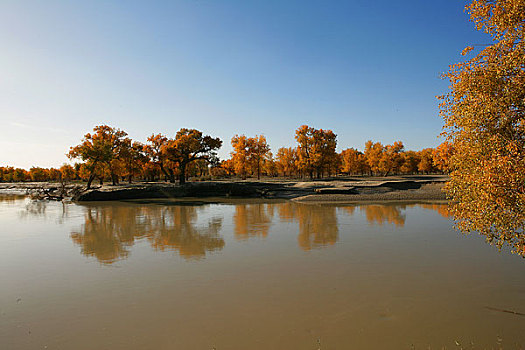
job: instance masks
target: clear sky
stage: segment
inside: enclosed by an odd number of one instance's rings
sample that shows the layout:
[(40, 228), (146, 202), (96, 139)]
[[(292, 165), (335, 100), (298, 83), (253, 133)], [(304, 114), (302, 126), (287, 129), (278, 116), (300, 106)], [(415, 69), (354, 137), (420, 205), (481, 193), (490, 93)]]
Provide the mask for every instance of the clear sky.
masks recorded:
[(447, 91), (448, 83), (439, 77), (450, 65), (463, 59), (460, 53), (466, 45), (489, 42), (488, 37), (476, 31), (463, 9), (467, 1), (458, 0), (294, 1), (273, 0), (99, 1), (47, 1), (1, 0), (0, 8), (0, 164), (28, 168), (33, 165), (48, 167), (59, 166), (66, 161), (65, 153), (96, 125), (107, 124), (125, 130), (133, 139), (144, 142), (151, 133), (163, 133), (171, 137), (182, 127), (199, 129), (225, 141), (219, 155), (225, 159), (231, 150), (229, 142), (233, 134), (264, 134), (274, 151), (283, 146), (295, 146), (294, 131), (303, 124), (334, 131), (338, 136), (338, 150), (350, 147), (362, 149), (368, 139), (385, 143), (402, 140), (407, 149), (417, 150), (438, 145), (442, 125), (435, 96)]

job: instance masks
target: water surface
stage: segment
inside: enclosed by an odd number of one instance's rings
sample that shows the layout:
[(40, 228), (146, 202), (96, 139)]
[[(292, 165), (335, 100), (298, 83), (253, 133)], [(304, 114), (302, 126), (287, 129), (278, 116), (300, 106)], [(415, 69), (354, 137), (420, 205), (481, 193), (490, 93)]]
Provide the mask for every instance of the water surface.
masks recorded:
[(375, 349), (518, 349), (525, 348), (525, 262), (519, 257), (487, 245), (482, 237), (475, 235), (464, 236), (454, 231), (444, 205), (436, 203), (403, 204), (329, 205), (298, 204), (293, 202), (169, 203), (114, 202), (84, 205), (29, 201), (22, 197), (0, 197), (0, 349)]

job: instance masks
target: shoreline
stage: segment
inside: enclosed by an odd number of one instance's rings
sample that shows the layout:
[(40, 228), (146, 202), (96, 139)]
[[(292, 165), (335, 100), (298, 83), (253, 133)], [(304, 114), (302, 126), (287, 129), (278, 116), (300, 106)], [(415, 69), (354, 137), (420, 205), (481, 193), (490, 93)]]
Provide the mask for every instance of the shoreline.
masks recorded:
[(166, 183), (137, 183), (129, 184), (96, 186), (86, 191), (84, 183), (72, 183), (65, 185), (63, 190), (61, 183), (0, 183), (0, 194), (19, 194), (28, 195), (35, 199), (51, 199), (55, 200), (68, 199), (79, 202), (112, 201), (157, 199), (165, 199), (172, 200), (193, 198), (198, 199), (212, 198), (235, 199), (273, 199), (290, 200), (302, 203), (342, 203), (408, 201), (443, 201), (447, 199), (442, 189), (449, 177), (436, 175), (422, 176), (360, 177), (335, 178), (315, 181), (275, 180), (248, 181), (236, 180), (196, 182), (192, 182), (182, 185)]

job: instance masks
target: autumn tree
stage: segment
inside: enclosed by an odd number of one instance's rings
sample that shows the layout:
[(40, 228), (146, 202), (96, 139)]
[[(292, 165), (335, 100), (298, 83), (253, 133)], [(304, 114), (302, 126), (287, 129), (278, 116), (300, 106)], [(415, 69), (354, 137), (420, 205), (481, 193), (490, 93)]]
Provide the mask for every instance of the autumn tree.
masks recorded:
[(49, 174), (48, 170), (43, 168), (37, 167), (31, 167), (29, 171), (29, 175), (32, 181), (37, 182), (47, 181), (49, 178)]
[(279, 173), (276, 161), (274, 160), (272, 152), (268, 152), (265, 159), (264, 160), (264, 172), (265, 172), (267, 176), (269, 176), (273, 177), (278, 176), (278, 172)]
[(297, 172), (297, 168), (296, 164), (298, 159), (297, 156), (297, 149), (291, 147), (285, 148), (287, 147), (282, 147), (278, 149), (275, 160), (276, 166), (279, 172), (285, 176), (291, 176)]
[[(486, 46), (468, 61), (453, 65), (445, 75), (451, 82), (451, 91), (441, 98), (441, 114), (445, 122), (445, 134), (454, 147), (454, 154), (451, 159), (452, 171), (446, 189), (458, 228), (465, 232), (477, 231), (486, 236), (488, 241), (494, 243), (500, 247), (506, 242), (512, 245), (518, 253), (525, 255), (525, 46), (525, 0), (476, 0), (466, 7), (478, 30), (484, 30), (493, 40), (492, 45)], [(474, 48), (468, 47), (463, 54), (467, 54)]]
[(310, 178), (313, 179), (313, 174), (314, 170), (313, 159), (314, 135), (315, 129), (306, 125), (303, 125), (297, 129), (295, 133), (295, 138), (298, 144), (297, 151), (297, 164), (300, 170), (305, 173), (309, 174)]
[(9, 180), (7, 179), (9, 172), (7, 168), (5, 167), (0, 167), (0, 182), (8, 182)]
[(374, 142), (370, 140), (365, 143), (365, 150), (364, 155), (368, 166), (371, 172), (376, 174), (380, 172), (380, 163), (384, 150), (384, 146), (379, 142), (374, 143)]
[(404, 146), (401, 140), (393, 143), (395, 144), (385, 146), (381, 155), (378, 166), (381, 173), (383, 173), (383, 176), (387, 176), (390, 172), (397, 173), (402, 165), (403, 159), (402, 153), (404, 150)]
[(166, 155), (167, 159), (177, 164), (179, 175), (179, 183), (183, 185), (186, 181), (186, 170), (189, 164), (197, 160), (206, 160), (210, 162), (216, 162), (216, 151), (222, 146), (222, 141), (218, 138), (214, 138), (208, 135), (203, 135), (201, 131), (194, 129), (181, 128), (177, 133), (174, 139), (168, 141), (166, 145), (162, 147), (162, 152)]
[(407, 174), (413, 174), (418, 172), (418, 167), (421, 160), (418, 152), (412, 151), (407, 151), (402, 153), (402, 164), (400, 168), (400, 172)]
[(253, 138), (249, 138), (248, 144), (250, 148), (249, 152), (249, 156), (251, 165), (255, 168), (255, 172), (257, 173), (257, 178), (260, 179), (261, 169), (263, 164), (267, 157), (270, 153), (270, 148), (266, 140), (265, 136), (261, 135), (257, 135)]
[(84, 161), (86, 169), (89, 173), (87, 186), (88, 190), (98, 171), (100, 173), (104, 171), (100, 168), (105, 165), (110, 169), (111, 177), (114, 185), (116, 180), (110, 163), (117, 158), (127, 133), (118, 129), (105, 125), (95, 126), (93, 133), (87, 133), (80, 144), (71, 148), (68, 154), (69, 159), (79, 158)]
[(148, 143), (144, 147), (144, 151), (154, 165), (157, 166), (164, 175), (171, 183), (175, 183), (175, 174), (174, 172), (175, 164), (168, 159), (167, 153), (163, 151), (167, 146), (169, 138), (165, 136), (159, 133), (160, 134), (154, 134), (147, 138)]
[(363, 153), (353, 148), (349, 148), (341, 151), (342, 168), (342, 172), (348, 174), (362, 174), (366, 172), (367, 166), (364, 155)]
[(427, 148), (418, 152), (419, 158), (418, 170), (423, 173), (428, 174), (434, 172), (435, 168), (434, 167), (433, 153), (434, 153), (432, 148)]
[(20, 168), (15, 168), (12, 174), (12, 181), (17, 182), (22, 182), (26, 181), (30, 179), (29, 172), (24, 169)]
[(448, 173), (451, 169), (450, 168), (450, 161), (453, 155), (454, 151), (452, 144), (446, 141), (433, 150), (432, 156), (433, 160), (433, 164), (435, 168), (444, 173)]
[(365, 144), (365, 149), (364, 156), (371, 172), (384, 176), (386, 176), (391, 173), (398, 173), (402, 167), (404, 159), (403, 154), (404, 150), (404, 146), (402, 142), (398, 141), (391, 145), (383, 145), (379, 142), (375, 143), (369, 140)]
[(325, 170), (330, 175), (334, 169), (336, 172), (340, 166), (340, 160), (336, 152), (337, 140), (337, 135), (331, 130), (326, 130), (321, 129), (317, 130), (314, 130), (313, 137), (313, 152), (312, 156), (313, 160), (313, 165), (317, 174), (317, 178), (322, 177)]
[(225, 171), (228, 176), (232, 176), (235, 175), (235, 167), (234, 160), (230, 158), (230, 159), (225, 160), (220, 163), (220, 167)]
[(129, 139), (125, 139), (123, 143), (119, 157), (120, 165), (122, 170), (120, 175), (127, 177), (129, 183), (131, 183), (134, 176), (140, 174), (143, 169), (143, 165), (150, 160), (146, 154), (144, 145), (139, 142), (134, 142)]
[(242, 179), (246, 179), (247, 174), (249, 167), (249, 163), (251, 155), (252, 148), (250, 144), (252, 142), (244, 135), (234, 135), (231, 140), (231, 144), (233, 148), (233, 152), (231, 154), (234, 167), (236, 173), (242, 177)]
[(68, 182), (76, 178), (76, 172), (72, 165), (67, 164), (63, 164), (59, 169), (60, 173), (60, 178), (61, 182)]
[(337, 155), (335, 151), (337, 143), (337, 135), (330, 130), (317, 129), (304, 125), (296, 130), (295, 138), (298, 144), (297, 151), (298, 158), (297, 163), (301, 171), (302, 171), (308, 174), (312, 180), (315, 171), (318, 178), (322, 176), (324, 170), (327, 170), (327, 167), (334, 162)]

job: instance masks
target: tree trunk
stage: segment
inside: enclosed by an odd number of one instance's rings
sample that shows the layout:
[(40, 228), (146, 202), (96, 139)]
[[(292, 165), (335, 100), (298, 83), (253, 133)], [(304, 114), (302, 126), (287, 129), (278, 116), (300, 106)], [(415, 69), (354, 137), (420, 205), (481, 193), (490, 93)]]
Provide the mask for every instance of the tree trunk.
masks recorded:
[(186, 178), (185, 174), (186, 170), (186, 163), (182, 162), (181, 161), (179, 168), (180, 172), (179, 177), (179, 184), (181, 184), (181, 185), (186, 183)]
[(94, 174), (91, 174), (88, 179), (87, 188), (88, 189), (92, 188), (91, 187), (92, 181), (93, 181), (95, 177)]
[(170, 183), (175, 183), (175, 177), (174, 173), (172, 169), (168, 169), (169, 174), (168, 175), (167, 173), (168, 177)]

